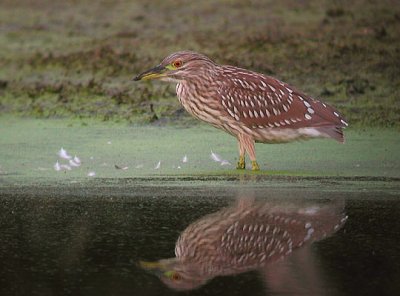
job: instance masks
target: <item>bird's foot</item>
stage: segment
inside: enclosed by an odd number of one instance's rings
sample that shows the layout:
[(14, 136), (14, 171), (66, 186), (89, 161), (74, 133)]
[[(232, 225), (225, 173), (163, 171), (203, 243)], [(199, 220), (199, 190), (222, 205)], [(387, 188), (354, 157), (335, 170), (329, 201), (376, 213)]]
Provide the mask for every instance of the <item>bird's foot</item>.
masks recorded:
[(260, 169), (258, 164), (257, 161), (253, 160), (255, 161), (251, 161), (252, 165), (252, 170), (255, 171), (259, 171)]
[(245, 158), (244, 156), (240, 156), (239, 161), (238, 161), (236, 169), (242, 170), (245, 169)]

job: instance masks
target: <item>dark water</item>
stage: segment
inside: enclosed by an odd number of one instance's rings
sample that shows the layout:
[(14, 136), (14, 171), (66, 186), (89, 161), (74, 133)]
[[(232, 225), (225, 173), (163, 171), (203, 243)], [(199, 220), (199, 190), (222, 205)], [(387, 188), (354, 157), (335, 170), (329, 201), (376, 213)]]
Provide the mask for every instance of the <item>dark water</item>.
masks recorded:
[[(83, 189), (48, 193), (44, 190), (15, 193), (2, 192), (0, 202), (0, 295), (174, 295), (180, 292), (169, 287), (161, 281), (160, 273), (143, 269), (138, 265), (139, 260), (150, 261), (174, 257), (175, 243), (181, 232), (198, 219), (203, 219), (208, 214), (237, 206), (237, 200), (246, 199), (253, 203), (273, 205), (280, 209), (327, 208), (337, 213), (349, 216), (344, 225), (336, 231), (327, 231), (327, 238), (300, 247), (279, 261), (249, 270), (239, 270), (228, 275), (207, 278), (202, 285), (184, 293), (190, 295), (399, 295), (400, 287), (400, 202), (398, 195), (391, 193), (324, 191), (319, 192), (295, 189), (269, 189), (195, 188), (186, 185), (185, 189), (159, 188), (148, 189), (142, 197), (139, 189), (130, 196), (112, 190), (108, 193), (87, 192)], [(336, 222), (327, 220), (322, 223), (311, 221), (322, 228), (325, 222), (332, 226)]]

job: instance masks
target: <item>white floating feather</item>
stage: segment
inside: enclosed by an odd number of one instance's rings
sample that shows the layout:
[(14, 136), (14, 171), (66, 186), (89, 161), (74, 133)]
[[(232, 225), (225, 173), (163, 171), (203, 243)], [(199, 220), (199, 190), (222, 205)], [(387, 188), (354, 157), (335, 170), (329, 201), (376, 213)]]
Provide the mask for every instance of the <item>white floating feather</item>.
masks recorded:
[(140, 164), (136, 166), (137, 169), (142, 168), (143, 168), (143, 164)]
[(72, 167), (78, 167), (82, 164), (75, 162), (75, 161), (71, 159), (70, 161), (69, 159), (69, 165)]
[(123, 167), (116, 165), (114, 165), (115, 168), (121, 170), (126, 170), (130, 167), (126, 166), (123, 166)]
[(107, 144), (112, 144), (112, 142), (110, 141), (108, 141)]
[(87, 175), (88, 177), (92, 177), (96, 176), (96, 173), (94, 171), (90, 171)]
[(61, 170), (61, 167), (58, 161), (54, 164), (54, 170), (59, 171)]
[(81, 162), (80, 158), (79, 158), (75, 155), (73, 159), (74, 162), (78, 164), (81, 164)]
[(186, 154), (182, 159), (182, 160), (183, 163), (187, 163), (188, 162), (188, 158)]
[(59, 168), (66, 170), (71, 170), (72, 169), (69, 165), (63, 164), (59, 166), (61, 167)]
[(222, 160), (222, 158), (220, 157), (221, 156), (215, 153), (211, 150), (211, 152), (210, 156), (213, 161), (217, 162), (221, 162)]
[(58, 156), (64, 159), (68, 159), (68, 160), (72, 158), (72, 156), (68, 155), (67, 151), (65, 149), (61, 148), (58, 153)]
[(159, 161), (155, 167), (154, 169), (156, 170), (160, 169), (161, 165), (161, 161)]
[(230, 162), (226, 160), (222, 160), (220, 164), (221, 166), (230, 165), (232, 164)]
[[(48, 168), (40, 167), (38, 167), (37, 170), (41, 171), (45, 171), (50, 170)], [(0, 171), (1, 173), (1, 169)]]

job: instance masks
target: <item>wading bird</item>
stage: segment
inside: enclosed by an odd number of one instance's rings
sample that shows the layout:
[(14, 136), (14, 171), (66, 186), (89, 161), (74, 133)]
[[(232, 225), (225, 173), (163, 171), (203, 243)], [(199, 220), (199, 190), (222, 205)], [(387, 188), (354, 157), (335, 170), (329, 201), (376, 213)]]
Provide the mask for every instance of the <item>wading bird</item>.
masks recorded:
[(239, 160), (236, 169), (245, 169), (245, 152), (249, 155), (252, 165), (252, 170), (259, 170), (259, 166), (256, 160), (255, 142), (268, 143), (283, 143), (301, 139), (320, 138), (332, 138), (340, 142), (345, 142), (342, 129), (348, 125), (342, 116), (332, 107), (308, 96), (291, 86), (272, 77), (237, 67), (223, 65), (219, 65), (204, 55), (195, 52), (181, 51), (172, 54), (165, 58), (159, 65), (136, 76), (134, 80), (158, 79), (177, 83), (176, 90), (179, 100), (185, 109), (195, 117), (227, 132), (238, 139), (239, 149)]

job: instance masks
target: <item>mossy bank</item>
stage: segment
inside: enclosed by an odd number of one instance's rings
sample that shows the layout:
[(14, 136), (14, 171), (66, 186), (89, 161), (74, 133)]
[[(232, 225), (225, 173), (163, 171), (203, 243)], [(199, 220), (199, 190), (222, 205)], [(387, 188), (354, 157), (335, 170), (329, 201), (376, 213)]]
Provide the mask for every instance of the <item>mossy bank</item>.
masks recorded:
[(134, 83), (130, 80), (134, 75), (154, 65), (171, 52), (184, 49), (190, 49), (207, 54), (218, 62), (236, 65), (278, 77), (311, 95), (322, 99), (336, 106), (353, 126), (400, 127), (400, 7), (396, 1), (289, 1), (250, 1), (228, 0), (216, 2), (210, 1), (130, 1), (96, 2), (90, 1), (68, 2), (44, 0), (16, 4), (11, 0), (0, 2), (0, 112), (42, 117), (73, 117), (142, 123), (153, 122), (193, 122), (182, 109), (175, 97), (174, 87), (160, 83)]

